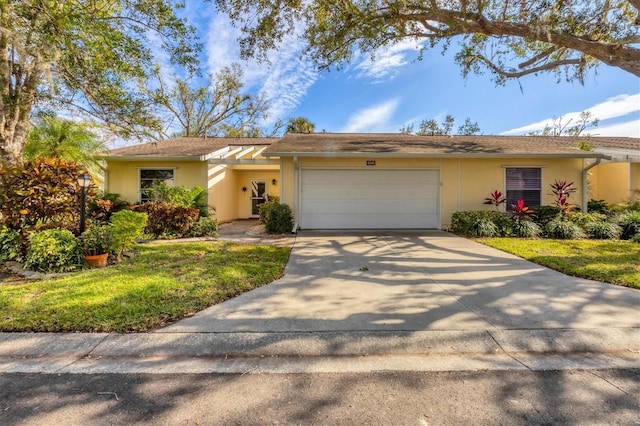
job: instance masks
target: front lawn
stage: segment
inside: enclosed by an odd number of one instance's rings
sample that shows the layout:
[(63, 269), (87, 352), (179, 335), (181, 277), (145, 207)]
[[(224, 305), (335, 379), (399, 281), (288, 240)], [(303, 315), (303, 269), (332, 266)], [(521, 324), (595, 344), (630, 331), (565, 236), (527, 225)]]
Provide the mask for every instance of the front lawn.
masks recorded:
[(62, 277), (33, 282), (12, 282), (0, 278), (0, 331), (28, 331), (51, 332), (67, 331), (90, 332), (143, 332), (158, 328), (193, 314), (198, 311), (270, 282), (280, 277), (290, 252), (289, 248), (243, 245), (220, 242), (201, 242), (197, 243), (153, 243), (140, 246), (136, 256), (117, 265), (102, 269), (87, 270)]
[(591, 240), (568, 240), (501, 238), (478, 239), (479, 242), (569, 275), (635, 288), (640, 289), (640, 244), (627, 241)]

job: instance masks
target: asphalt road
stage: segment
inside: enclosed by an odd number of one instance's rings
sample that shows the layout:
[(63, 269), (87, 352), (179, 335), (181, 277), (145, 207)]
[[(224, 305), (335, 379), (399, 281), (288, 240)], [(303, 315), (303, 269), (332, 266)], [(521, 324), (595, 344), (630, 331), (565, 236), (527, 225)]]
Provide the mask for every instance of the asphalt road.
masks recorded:
[(496, 425), (581, 424), (640, 425), (640, 369), (624, 370), (610, 370), (427, 372), (395, 372), (327, 374), (257, 374), (231, 375), (209, 374), (184, 375), (104, 374), (0, 374), (0, 425), (110, 425), (114, 424), (177, 425), (262, 425), (273, 424), (392, 425), (432, 425), (487, 424)]

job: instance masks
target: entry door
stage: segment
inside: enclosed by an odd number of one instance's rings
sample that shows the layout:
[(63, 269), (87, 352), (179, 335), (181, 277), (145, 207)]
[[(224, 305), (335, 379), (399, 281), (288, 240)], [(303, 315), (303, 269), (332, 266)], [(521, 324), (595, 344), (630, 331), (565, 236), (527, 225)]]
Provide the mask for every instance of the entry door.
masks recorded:
[(259, 206), (265, 202), (266, 186), (266, 180), (251, 180), (251, 206), (252, 216), (259, 216)]

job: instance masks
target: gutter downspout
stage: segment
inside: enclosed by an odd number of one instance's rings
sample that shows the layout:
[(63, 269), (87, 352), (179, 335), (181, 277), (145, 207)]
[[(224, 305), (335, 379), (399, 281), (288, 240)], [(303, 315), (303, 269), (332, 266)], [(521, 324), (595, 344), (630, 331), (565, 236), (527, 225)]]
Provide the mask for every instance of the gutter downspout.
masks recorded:
[(592, 168), (600, 164), (603, 158), (606, 159), (611, 159), (611, 157), (604, 156), (606, 157), (597, 157), (594, 163), (589, 165), (583, 169), (583, 180), (582, 184), (583, 188), (583, 202), (582, 211), (588, 214), (588, 171)]
[(293, 159), (294, 173), (294, 223), (294, 229), (296, 233), (299, 226), (300, 220), (300, 210), (299, 201), (301, 188), (299, 178), (299, 168), (298, 157), (294, 155)]

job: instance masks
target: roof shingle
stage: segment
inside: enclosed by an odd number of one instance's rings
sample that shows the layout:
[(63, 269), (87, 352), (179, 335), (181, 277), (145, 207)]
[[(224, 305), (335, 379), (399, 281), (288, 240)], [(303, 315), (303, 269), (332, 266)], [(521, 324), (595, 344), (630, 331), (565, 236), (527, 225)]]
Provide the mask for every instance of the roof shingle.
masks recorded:
[(279, 139), (275, 138), (204, 138), (182, 137), (136, 145), (111, 150), (106, 157), (150, 157), (155, 158), (170, 157), (174, 158), (179, 157), (201, 157), (228, 146), (236, 146), (269, 145)]
[(478, 155), (551, 155), (566, 156), (571, 155), (584, 156), (589, 153), (578, 148), (579, 141), (586, 141), (598, 148), (616, 148), (634, 150), (640, 150), (640, 139), (619, 137), (552, 137), (530, 136), (421, 136), (401, 134), (359, 134), (337, 133), (316, 133), (312, 134), (289, 134), (273, 144), (264, 151), (265, 156), (280, 156), (324, 154), (332, 155), (349, 154), (432, 155), (436, 156), (443, 155), (473, 156)]

